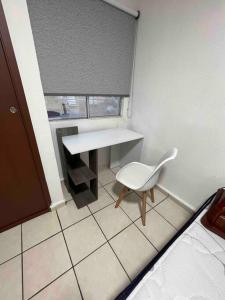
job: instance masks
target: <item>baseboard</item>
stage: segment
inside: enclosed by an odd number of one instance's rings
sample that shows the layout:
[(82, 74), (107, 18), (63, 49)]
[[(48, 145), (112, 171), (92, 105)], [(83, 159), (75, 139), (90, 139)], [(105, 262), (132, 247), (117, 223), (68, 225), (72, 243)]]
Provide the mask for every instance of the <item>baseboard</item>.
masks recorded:
[(157, 186), (159, 189), (160, 190), (164, 193), (168, 194), (173, 200), (179, 204), (192, 213), (196, 211), (196, 209), (192, 206), (186, 202), (186, 201), (174, 194), (166, 188), (161, 185), (162, 184), (157, 184)]
[(51, 211), (53, 211), (65, 205), (66, 201), (64, 200), (60, 201), (57, 202), (53, 203), (52, 203), (50, 207)]
[[(192, 206), (186, 202), (186, 201), (174, 194), (166, 188), (161, 185), (162, 184), (157, 184), (158, 189), (162, 191), (163, 193), (167, 194), (176, 202), (192, 213), (196, 211), (196, 209)], [(64, 199), (66, 200), (59, 201), (55, 203), (52, 204), (50, 208), (52, 209), (50, 210), (54, 210), (64, 205), (65, 205), (66, 201), (70, 200), (72, 199)], [(61, 182), (64, 181), (64, 178), (60, 178)]]

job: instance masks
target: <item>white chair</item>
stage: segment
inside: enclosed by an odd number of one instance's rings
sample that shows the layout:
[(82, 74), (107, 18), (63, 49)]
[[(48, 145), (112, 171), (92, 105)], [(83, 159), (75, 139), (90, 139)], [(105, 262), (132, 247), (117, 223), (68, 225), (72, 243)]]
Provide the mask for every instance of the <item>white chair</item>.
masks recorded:
[(156, 166), (151, 166), (147, 165), (137, 162), (133, 162), (126, 165), (116, 174), (116, 180), (124, 186), (122, 190), (119, 195), (119, 197), (116, 203), (115, 208), (119, 206), (125, 195), (130, 189), (133, 190), (142, 192), (142, 206), (141, 211), (142, 223), (145, 227), (146, 211), (146, 203), (147, 193), (150, 189), (151, 199), (154, 203), (154, 192), (153, 188), (156, 184), (158, 180), (160, 172), (162, 168), (167, 162), (176, 158), (178, 150), (174, 148), (170, 150), (161, 158)]

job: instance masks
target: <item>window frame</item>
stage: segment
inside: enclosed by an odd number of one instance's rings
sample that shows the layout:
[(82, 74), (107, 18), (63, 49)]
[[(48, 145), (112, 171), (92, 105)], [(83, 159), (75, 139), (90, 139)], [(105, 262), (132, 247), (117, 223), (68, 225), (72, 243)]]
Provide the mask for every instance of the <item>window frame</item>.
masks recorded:
[[(118, 95), (94, 95), (68, 94), (59, 94), (45, 93), (44, 96), (56, 96), (54, 97), (61, 96), (66, 96), (64, 97), (72, 96), (77, 97), (82, 96), (80, 97), (85, 97), (86, 112), (86, 116), (84, 117), (77, 117), (79, 118), (73, 117), (66, 117), (64, 118), (60, 116), (61, 117), (49, 117), (48, 115), (48, 119), (51, 123), (51, 121), (58, 121), (79, 120), (88, 119), (107, 118), (117, 118), (122, 116), (122, 109), (123, 99), (128, 96)], [(94, 116), (90, 116), (89, 99), (89, 97), (118, 97), (119, 99), (119, 114), (111, 115)], [(48, 113), (47, 106), (46, 108), (46, 109)]]

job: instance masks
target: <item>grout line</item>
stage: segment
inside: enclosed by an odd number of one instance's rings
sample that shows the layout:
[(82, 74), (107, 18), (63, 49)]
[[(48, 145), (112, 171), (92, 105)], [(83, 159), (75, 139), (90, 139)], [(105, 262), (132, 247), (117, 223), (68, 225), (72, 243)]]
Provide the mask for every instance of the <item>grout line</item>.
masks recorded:
[[(113, 200), (113, 202), (98, 210), (92, 213), (92, 212), (89, 213), (91, 214), (87, 216), (76, 222), (75, 222), (61, 230), (45, 239), (32, 246), (27, 249), (23, 251), (21, 246), (21, 248), (22, 252), (1, 263), (0, 266), (6, 263), (20, 255), (37, 246), (51, 238), (55, 236), (61, 232), (77, 224), (91, 216), (93, 214), (95, 214), (100, 211), (106, 208), (116, 202), (116, 201), (108, 191), (103, 187), (102, 187)], [(166, 198), (165, 198), (158, 203), (158, 204), (153, 207), (151, 206), (147, 203), (150, 208), (146, 213), (153, 209), (160, 204), (170, 196), (166, 196)], [(161, 217), (175, 229), (178, 230), (172, 224), (159, 213), (155, 210)], [(120, 207), (123, 211), (133, 223), (134, 223), (142, 217), (138, 217), (137, 219), (133, 220), (131, 220), (131, 219), (123, 209), (123, 208)], [(129, 225), (120, 231), (115, 235), (108, 240), (109, 241), (124, 230), (132, 224), (129, 224)], [(141, 198), (134, 190), (133, 192), (140, 198)], [(66, 202), (73, 201), (73, 199), (72, 199), (70, 200), (69, 200)], [(152, 244), (146, 236), (144, 235), (151, 244)], [(143, 234), (143, 233), (141, 230), (140, 232)], [(88, 209), (90, 210), (88, 206), (87, 204)], [(59, 220), (60, 226), (61, 224)], [(135, 226), (139, 229), (136, 225)], [(129, 195), (128, 193), (127, 197)], [(21, 226), (22, 228), (22, 223)]]
[[(77, 224), (91, 216), (93, 214), (95, 214), (100, 211), (115, 203), (116, 201), (108, 191), (104, 188), (104, 189), (111, 198), (112, 198), (113, 202), (94, 212), (90, 212), (90, 215), (87, 216), (76, 222), (75, 222), (59, 231), (54, 234), (53, 234), (47, 238), (30, 247), (23, 251), (21, 246), (21, 252), (18, 254), (12, 257), (1, 263), (0, 262), (0, 266), (6, 263), (20, 255), (39, 245), (44, 242), (60, 233), (60, 232), (64, 231), (72, 226)], [(128, 226), (126, 227), (118, 233), (118, 234), (128, 227)], [(112, 238), (108, 239), (110, 240), (117, 235), (116, 233)], [(134, 222), (140, 218), (140, 217), (132, 221)], [(153, 208), (148, 204), (150, 206), (150, 210), (149, 211)], [(72, 199), (68, 201), (72, 201), (74, 199)], [(87, 208), (90, 210), (88, 206), (87, 204)], [(22, 223), (21, 226), (22, 228)]]
[(109, 242), (117, 236), (124, 231), (133, 224), (131, 223), (133, 222), (129, 223), (129, 225), (128, 225), (121, 230), (117, 233), (107, 240)]
[(82, 294), (81, 288), (76, 274), (75, 270), (73, 266), (73, 263), (70, 252), (69, 251), (69, 250), (66, 240), (64, 233), (62, 229), (62, 227), (59, 216), (57, 210), (56, 212), (58, 219), (62, 232), (62, 233), (64, 240), (68, 253), (71, 263), (73, 270), (77, 283), (80, 293), (82, 299), (84, 299), (83, 295)]
[[(74, 266), (73, 264), (67, 244), (62, 230), (59, 232), (35, 245), (28, 249), (24, 251), (23, 252), (22, 237), (22, 223), (21, 226), (21, 247), (22, 251), (21, 254), (19, 254), (8, 260), (6, 262), (18, 256), (21, 255), (21, 261), (22, 259), (22, 254), (32, 248), (41, 243), (62, 232), (67, 249), (69, 256), (71, 261), (72, 267), (67, 270), (60, 275), (41, 289), (29, 298), (28, 300), (32, 299), (32, 298), (38, 294), (43, 290), (61, 277), (69, 271), (73, 269), (78, 286), (82, 299), (84, 299), (81, 290), (76, 273), (74, 268), (84, 260), (88, 257), (90, 256), (102, 247), (107, 244), (109, 245), (116, 257), (120, 264), (124, 270), (130, 281), (132, 281), (119, 259), (113, 248), (110, 243), (110, 241), (114, 238), (133, 224), (136, 226), (136, 227), (149, 242), (155, 249), (157, 252), (159, 251), (150, 241), (139, 228), (138, 226), (134, 223), (142, 217), (137, 218), (136, 220), (132, 221), (125, 211), (120, 207), (122, 210), (128, 217), (131, 221), (131, 223), (116, 234), (109, 239), (107, 239), (105, 235), (97, 221), (91, 211), (90, 210), (91, 215), (88, 216), (77, 222), (73, 224), (74, 225), (87, 218), (91, 216), (94, 218), (98, 226), (102, 232), (106, 239), (106, 242), (105, 242), (100, 246), (90, 253), (77, 263)], [(22, 299), (24, 299), (23, 280), (23, 275), (22, 278)], [(60, 225), (61, 229), (62, 228), (60, 220), (58, 214), (57, 215)], [(170, 224), (164, 217), (159, 214), (162, 218), (163, 218)], [(150, 206), (150, 210), (148, 212), (152, 209), (154, 210), (154, 208)], [(23, 264), (22, 266), (22, 276), (23, 274)], [(167, 198), (163, 199), (160, 203), (166, 199)], [(99, 210), (101, 210), (105, 208), (105, 207), (101, 209)], [(112, 204), (114, 203), (107, 205), (108, 206)], [(68, 228), (68, 227), (64, 229), (64, 230)], [(176, 229), (174, 226), (173, 227)]]
[[(57, 216), (61, 229), (61, 230), (47, 238), (27, 249), (23, 251), (23, 244), (22, 227), (21, 223), (21, 253), (20, 253), (13, 257), (0, 264), (0, 266), (5, 263), (20, 255), (21, 255), (21, 261), (22, 283), (22, 299), (24, 299), (24, 295), (23, 272), (23, 253), (24, 253), (42, 243), (62, 232), (64, 240), (71, 262), (72, 267), (67, 270), (55, 279), (29, 298), (30, 299), (47, 287), (66, 273), (72, 269), (73, 269), (74, 273), (78, 286), (82, 299), (84, 299), (82, 293), (78, 280), (75, 270), (75, 268), (78, 264), (91, 255), (99, 249), (106, 244), (108, 244), (112, 250), (116, 257), (129, 279), (131, 282), (131, 279), (128, 274), (118, 257), (110, 243), (110, 241), (133, 224), (136, 226), (136, 227), (149, 242), (155, 249), (158, 253), (158, 250), (144, 234), (135, 223), (135, 222), (141, 218), (141, 216), (133, 221), (121, 206), (120, 208), (126, 215), (130, 219), (131, 223), (109, 239), (108, 240), (104, 233), (97, 221), (94, 215), (96, 213), (115, 203), (116, 201), (112, 196), (106, 189), (105, 186), (115, 181), (114, 179), (113, 181), (102, 186), (109, 196), (112, 198), (113, 202), (102, 208), (92, 213), (88, 205), (87, 206), (90, 212), (90, 215), (78, 221), (63, 229), (60, 220), (57, 210), (56, 211)], [(104, 236), (107, 241), (104, 243), (85, 257), (73, 266), (72, 260), (66, 240), (63, 231), (72, 226), (86, 219), (91, 216), (93, 217)], [(153, 207), (147, 203), (150, 208), (146, 213), (153, 209), (156, 212), (170, 225), (177, 230), (172, 224), (159, 213), (154, 208), (160, 204), (170, 196), (166, 196), (165, 198), (161, 200), (158, 204)], [(134, 190), (133, 192), (140, 198), (141, 198)], [(72, 199), (67, 201), (68, 202), (74, 199)]]
[(62, 229), (62, 231), (64, 231), (73, 226), (77, 224), (90, 217), (91, 215), (91, 214), (83, 218), (76, 222), (75, 222), (68, 226)]
[[(131, 221), (131, 223), (116, 234), (109, 239), (107, 239), (107, 238), (102, 230), (95, 217), (94, 214), (98, 212), (115, 203), (116, 201), (112, 196), (105, 188), (106, 185), (110, 184), (111, 183), (107, 183), (105, 186), (102, 186), (109, 196), (112, 198), (113, 202), (102, 208), (93, 213), (91, 211), (89, 207), (87, 206), (90, 212), (90, 215), (78, 221), (63, 229), (60, 220), (57, 210), (56, 211), (57, 216), (60, 226), (61, 230), (45, 239), (31, 247), (23, 251), (23, 242), (22, 227), (22, 223), (21, 226), (21, 253), (20, 253), (4, 262), (0, 264), (0, 266), (5, 263), (20, 255), (21, 255), (21, 261), (22, 283), (22, 299), (24, 299), (24, 294), (23, 271), (23, 253), (24, 253), (42, 243), (62, 232), (65, 244), (70, 258), (72, 267), (67, 270), (33, 295), (29, 299), (33, 298), (33, 297), (39, 293), (44, 289), (50, 285), (66, 273), (72, 269), (73, 269), (74, 273), (78, 286), (82, 299), (84, 299), (82, 293), (78, 280), (75, 270), (75, 268), (78, 264), (91, 255), (99, 249), (106, 244), (108, 244), (112, 250), (121, 266), (125, 272), (131, 282), (131, 279), (128, 274), (118, 257), (110, 243), (110, 241), (133, 224), (136, 226), (136, 227), (141, 233), (149, 242), (156, 250), (158, 253), (158, 250), (137, 226), (135, 223), (140, 217), (133, 221), (129, 216), (123, 209), (124, 208), (120, 207), (121, 209), (127, 216)], [(101, 231), (106, 239), (106, 242), (93, 251), (85, 257), (80, 261), (74, 265), (73, 264), (72, 260), (66, 240), (63, 231), (72, 226), (86, 219), (91, 216), (93, 216), (93, 217)], [(169, 197), (170, 196), (167, 196), (156, 205), (156, 206), (152, 207), (148, 204), (150, 208), (148, 212), (152, 209), (153, 209)], [(171, 225), (177, 230), (175, 227), (156, 211), (161, 217), (162, 217)], [(135, 194), (140, 198), (141, 198), (136, 192)], [(74, 200), (72, 199), (67, 202)], [(114, 181), (111, 182), (115, 182), (115, 179)]]
[(61, 230), (56, 233), (41, 241), (36, 244), (21, 252), (21, 254), (25, 253), (31, 249), (37, 246), (51, 238), (55, 236), (61, 232)]
[[(152, 205), (153, 208), (159, 205), (160, 204), (170, 196), (168, 195), (166, 195), (163, 193), (165, 195), (165, 199), (164, 197), (160, 202), (153, 206)], [(141, 196), (136, 192), (138, 191), (134, 191), (134, 192), (137, 196), (141, 198)], [(150, 194), (146, 195), (150, 198), (151, 201), (151, 197), (148, 195)]]
[[(106, 185), (99, 188), (103, 188), (108, 195), (112, 198), (113, 202), (95, 211), (96, 212), (91, 212), (92, 215), (104, 209), (113, 204), (114, 201), (115, 202), (118, 200), (115, 200), (111, 194), (108, 191), (105, 187), (107, 184)], [(150, 210), (155, 208), (156, 207), (169, 197), (170, 196), (165, 196), (159, 203), (154, 206), (152, 206), (148, 203), (146, 203), (150, 208), (150, 209), (146, 211), (146, 213), (150, 211)], [(75, 222), (68, 226), (62, 229), (65, 230), (70, 227), (84, 220), (90, 216), (91, 215), (88, 215), (82, 219), (76, 222)], [(133, 191), (129, 193), (125, 196), (125, 198), (129, 196), (130, 194), (134, 193), (141, 199), (140, 195), (139, 195), (134, 191)], [(167, 219), (160, 214), (171, 226), (176, 229)], [(133, 221), (132, 219), (132, 222), (136, 222), (140, 217), (139, 217)], [(91, 211), (91, 208), (90, 210), (89, 205), (87, 205), (88, 209)], [(74, 200), (72, 199), (67, 202)], [(123, 208), (122, 210), (124, 211)], [(129, 217), (127, 214), (126, 215)]]
[[(132, 220), (129, 216), (123, 209), (123, 208), (120, 207), (122, 210), (132, 222), (132, 225), (133, 223), (136, 227), (141, 233), (149, 242), (158, 253), (158, 249), (154, 246), (150, 240), (140, 229), (136, 224), (135, 222), (139, 219), (142, 217), (140, 217), (135, 221)], [(152, 208), (150, 208), (150, 210), (148, 212), (152, 210)]]
[[(103, 187), (107, 194), (113, 199), (114, 203), (118, 200), (113, 198), (113, 197), (105, 187), (106, 186)], [(132, 191), (130, 191), (126, 194), (124, 198), (126, 198), (127, 197), (133, 193), (137, 194), (135, 192), (131, 190)], [(139, 195), (136, 196), (141, 197)], [(150, 206), (148, 203), (147, 204)], [(115, 182), (116, 184), (116, 181)]]
[[(157, 213), (161, 215), (159, 216), (161, 216), (172, 226), (177, 230), (180, 230), (178, 229), (168, 220), (160, 213), (156, 210)], [(183, 207), (182, 208), (182, 204), (181, 206), (180, 204), (176, 202), (172, 199), (172, 201), (174, 201), (176, 205), (185, 210), (190, 216), (191, 218), (191, 215), (188, 210)], [(172, 197), (169, 195), (168, 196), (155, 206), (154, 208), (156, 207), (167, 199)]]
[[(64, 231), (69, 228), (72, 227), (72, 226), (77, 224), (86, 219), (92, 215), (92, 213), (90, 213), (89, 215), (83, 218), (78, 221), (77, 221), (66, 227), (62, 229)], [(94, 214), (113, 204), (115, 202), (111, 202), (113, 203), (108, 204), (102, 208), (101, 208), (94, 212), (93, 213)], [(86, 207), (90, 210), (89, 206), (87, 205)]]
[(108, 244), (115, 255), (118, 261), (123, 269), (127, 276), (131, 283), (131, 279), (124, 267), (118, 257), (111, 245), (108, 240), (105, 234), (100, 226), (97, 221), (94, 215), (91, 213), (94, 219), (102, 233), (107, 241)]
[[(169, 221), (160, 213), (156, 210), (154, 211), (159, 214), (165, 221), (177, 231), (180, 229), (178, 229), (171, 223), (169, 222), (171, 221)], [(182, 227), (182, 226), (181, 225), (181, 227)]]
[(122, 232), (130, 226), (133, 224), (131, 223), (128, 225), (116, 234), (109, 239), (106, 238), (104, 234), (104, 236), (106, 240), (103, 244), (98, 247), (90, 253), (84, 257), (73, 266), (76, 267), (77, 265), (88, 257), (99, 249), (106, 244), (111, 241), (111, 240)]
[[(114, 235), (109, 239), (108, 240), (104, 234), (104, 236), (106, 240), (103, 244), (98, 247), (90, 253), (84, 257), (74, 265), (74, 267), (77, 266), (77, 265), (88, 257), (99, 249), (106, 244), (108, 244), (106, 243), (111, 241), (111, 240), (122, 232), (130, 226), (133, 224), (131, 223), (128, 225), (120, 231)], [(94, 216), (90, 215), (89, 216), (89, 217), (93, 217), (95, 220)], [(99, 228), (99, 225), (98, 226)], [(102, 230), (101, 231), (102, 233)]]
[[(141, 233), (148, 241), (154, 248), (158, 253), (158, 250), (152, 243), (144, 234), (135, 223), (137, 220), (141, 218), (142, 217), (140, 217), (133, 221), (129, 216), (123, 209), (121, 206), (119, 206), (126, 215), (131, 221), (132, 222), (129, 226), (132, 224), (134, 224), (136, 227)], [(146, 213), (152, 210), (154, 208), (152, 207), (148, 204), (148, 205), (150, 208)], [(141, 198), (138, 194), (133, 191), (137, 196), (141, 199)], [(109, 193), (108, 194), (114, 199)], [(123, 230), (118, 233), (118, 234), (123, 231)], [(128, 226), (125, 228), (124, 228), (125, 230)], [(116, 202), (115, 199), (114, 202)]]
[(161, 200), (158, 204), (153, 207), (154, 211), (156, 212), (169, 224), (177, 231), (180, 230), (178, 229), (168, 220), (160, 213), (154, 208), (156, 207), (166, 200), (166, 199), (170, 197), (169, 194), (165, 199)]
[(113, 248), (111, 244), (108, 242), (108, 244), (116, 257), (119, 263), (125, 272), (130, 282), (132, 282), (132, 280), (127, 272), (125, 268), (122, 264), (119, 258)]
[(103, 185), (101, 182), (102, 187), (101, 185), (102, 189), (103, 188), (107, 185), (112, 184), (110, 183), (116, 182), (116, 179), (115, 179), (111, 181), (106, 183), (106, 184)]
[(94, 250), (90, 253), (84, 257), (74, 265), (74, 268), (83, 261), (87, 258), (93, 254), (102, 247), (107, 244), (107, 239), (104, 243), (99, 246)]
[(61, 274), (49, 283), (34, 294), (29, 298), (26, 300), (30, 300), (31, 299), (41, 292), (46, 288), (52, 284), (52, 283), (56, 281), (61, 277), (74, 268), (72, 267), (70, 268)]
[(122, 168), (119, 166), (117, 166), (115, 167), (110, 168), (109, 166), (109, 168), (114, 174), (115, 176), (119, 171), (115, 171), (114, 173), (113, 169), (118, 168), (119, 168), (119, 170)]
[[(154, 248), (158, 253), (161, 249), (158, 249), (151, 241), (144, 233), (145, 232), (141, 232), (143, 231), (135, 224), (137, 223), (134, 223), (134, 224), (136, 227), (141, 233), (149, 242)], [(135, 221), (136, 222), (137, 220), (141, 219), (141, 217)]]
[(0, 264), (0, 267), (4, 264), (8, 262), (21, 255), (22, 255), (22, 252), (8, 259)]
[[(108, 191), (105, 187), (103, 187), (106, 193), (112, 198), (114, 203), (117, 201), (117, 199), (116, 201), (113, 197)], [(112, 203), (111, 202), (111, 204), (112, 204)]]
[(22, 223), (21, 225), (21, 271), (22, 287), (22, 299), (24, 300), (24, 286), (23, 271), (23, 238), (22, 227)]
[[(169, 221), (160, 213), (155, 209), (157, 206), (158, 206), (168, 198), (169, 198), (169, 195), (168, 195), (164, 198), (158, 203), (154, 206), (149, 205), (151, 204), (146, 203), (150, 206), (151, 206), (151, 210), (152, 209), (160, 215), (167, 223), (173, 227), (176, 231), (178, 230), (180, 229), (178, 229)], [(136, 192), (135, 193), (141, 198)], [(136, 220), (137, 221), (139, 218)], [(146, 212), (147, 214), (147, 211)]]
[[(114, 235), (109, 239), (106, 238), (104, 234), (104, 236), (106, 240), (106, 241), (94, 250), (79, 261), (75, 264), (74, 265), (75, 268), (77, 265), (88, 257), (99, 249), (110, 241), (115, 237), (120, 234), (120, 233), (126, 229), (133, 224), (131, 223), (128, 225), (116, 234)], [(86, 218), (90, 217), (93, 217), (93, 215), (90, 215)]]
[[(57, 216), (60, 226), (61, 230), (55, 234), (49, 237), (37, 244), (26, 250), (21, 253), (22, 254), (38, 245), (59, 234), (60, 233), (62, 233), (63, 235), (64, 241), (66, 245), (67, 250), (71, 261), (72, 266), (56, 278), (41, 289), (29, 298), (28, 300), (33, 298), (33, 297), (39, 293), (58, 279), (62, 276), (69, 271), (73, 269), (78, 286), (82, 299), (83, 299), (83, 295), (82, 295), (79, 283), (76, 275), (75, 272), (71, 258), (70, 253), (68, 249), (67, 243), (66, 243), (61, 224), (58, 214), (57, 212)], [(90, 217), (90, 216), (91, 215), (87, 216)]]
[[(93, 214), (94, 214), (106, 208), (114, 203), (115, 202), (112, 202), (103, 207), (93, 212), (90, 213)], [(91, 212), (91, 209), (89, 207), (88, 205), (88, 207)], [(98, 200), (97, 199), (97, 201), (98, 201)]]

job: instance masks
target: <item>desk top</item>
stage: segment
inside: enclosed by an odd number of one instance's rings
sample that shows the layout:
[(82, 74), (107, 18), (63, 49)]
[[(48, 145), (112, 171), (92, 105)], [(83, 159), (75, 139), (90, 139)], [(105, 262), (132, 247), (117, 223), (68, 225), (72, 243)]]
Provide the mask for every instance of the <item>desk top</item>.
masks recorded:
[(62, 138), (63, 144), (69, 151), (72, 155), (88, 151), (105, 147), (127, 142), (134, 140), (143, 139), (143, 135), (138, 133), (137, 132), (122, 128), (116, 128), (114, 129), (109, 129), (97, 131), (88, 132), (84, 133), (80, 133), (76, 135), (66, 136)]

